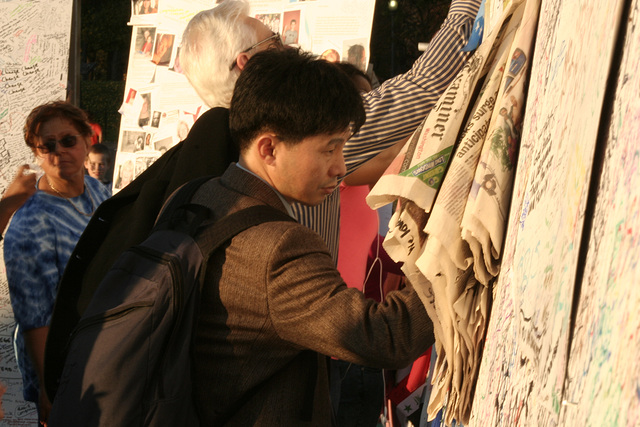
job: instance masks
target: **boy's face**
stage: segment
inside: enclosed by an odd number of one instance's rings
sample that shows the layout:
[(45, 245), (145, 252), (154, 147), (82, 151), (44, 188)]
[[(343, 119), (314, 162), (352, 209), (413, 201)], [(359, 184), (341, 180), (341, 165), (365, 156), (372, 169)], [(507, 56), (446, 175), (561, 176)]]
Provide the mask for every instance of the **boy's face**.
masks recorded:
[(338, 184), (338, 178), (346, 174), (346, 168), (343, 155), (343, 148), (350, 135), (349, 131), (338, 133), (308, 137), (298, 144), (288, 145), (281, 140), (277, 140), (274, 147), (274, 167), (271, 178), (273, 186), (289, 201), (295, 201), (312, 206), (322, 203), (325, 198), (334, 191)]
[(89, 153), (87, 158), (85, 162), (85, 166), (90, 176), (103, 182), (108, 166), (108, 159), (105, 154), (93, 153)]

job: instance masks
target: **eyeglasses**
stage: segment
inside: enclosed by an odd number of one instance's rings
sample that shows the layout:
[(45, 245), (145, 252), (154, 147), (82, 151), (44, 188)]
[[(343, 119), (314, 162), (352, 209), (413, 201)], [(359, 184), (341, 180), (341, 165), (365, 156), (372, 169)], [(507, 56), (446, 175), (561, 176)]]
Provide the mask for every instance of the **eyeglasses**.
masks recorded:
[[(279, 49), (283, 47), (282, 39), (279, 33), (274, 33), (265, 39), (254, 44), (248, 48), (239, 53), (244, 53), (248, 52), (257, 47), (265, 43), (267, 43), (273, 40), (275, 42), (273, 48)], [(237, 57), (231, 64), (229, 68), (230, 72), (237, 64)]]
[(67, 135), (57, 140), (54, 138), (50, 138), (43, 141), (42, 145), (35, 146), (36, 149), (43, 155), (56, 151), (56, 147), (58, 142), (63, 148), (69, 148), (74, 147), (77, 143), (77, 138), (83, 135), (79, 134), (75, 135)]

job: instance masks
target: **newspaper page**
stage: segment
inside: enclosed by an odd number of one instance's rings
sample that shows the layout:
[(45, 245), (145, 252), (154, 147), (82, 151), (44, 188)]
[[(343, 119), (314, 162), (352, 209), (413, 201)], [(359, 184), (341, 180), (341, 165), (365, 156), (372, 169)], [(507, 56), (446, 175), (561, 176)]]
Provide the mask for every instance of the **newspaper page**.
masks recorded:
[(520, 139), (527, 85), (525, 76), (530, 64), (533, 50), (532, 44), (537, 26), (540, 4), (540, 0), (527, 0), (523, 22), (518, 32), (518, 37), (514, 42), (509, 55), (509, 62), (505, 72), (491, 120), (488, 137), (489, 143), (484, 146), (473, 183), (472, 190), (469, 194), (462, 224), (464, 238), (474, 253), (474, 270), (477, 279), (485, 285), (500, 272), (498, 259), (502, 249), (512, 189), (517, 150)]
[[(447, 324), (447, 329), (451, 332), (446, 336), (452, 343), (444, 347), (453, 353), (441, 355), (447, 358), (448, 374), (452, 377), (442, 382), (446, 384), (452, 381), (448, 407), (455, 407), (459, 402), (469, 400), (463, 395), (462, 388), (472, 376), (475, 363), (470, 358), (476, 355), (478, 350), (476, 332), (484, 332), (483, 328), (479, 331), (468, 331), (476, 317), (475, 313), (471, 308), (477, 305), (476, 301), (467, 301), (463, 308), (464, 313), (459, 313), (455, 306), (457, 301), (463, 300), (474, 292), (472, 269), (473, 256), (467, 244), (462, 238), (460, 224), (464, 213), (465, 199), (464, 195), (469, 193), (497, 95), (508, 52), (505, 48), (494, 63), (473, 109), (467, 126), (460, 140), (428, 221), (424, 229), (428, 236), (424, 249), (416, 263), (419, 270), (431, 284), (434, 294), (434, 304), (441, 308), (437, 311), (446, 317), (438, 317), (440, 323)], [(433, 398), (428, 413), (436, 414), (444, 402)], [(486, 305), (486, 290), (480, 287), (480, 296)], [(484, 318), (476, 319), (481, 326), (484, 322)]]
[[(142, 0), (131, 0), (131, 25), (132, 35), (126, 86), (122, 105), (119, 111), (122, 115), (114, 170), (113, 193), (118, 192), (144, 171), (165, 152), (185, 138), (193, 124), (208, 108), (188, 82), (179, 64), (179, 53), (182, 34), (189, 20), (199, 11), (214, 7), (219, 1), (207, 0), (153, 0), (145, 10)], [(299, 47), (333, 61), (350, 61), (365, 71), (370, 57), (369, 45), (375, 2), (371, 0), (357, 0), (346, 2), (334, 0), (291, 1), (287, 0), (250, 0), (250, 15), (261, 21), (273, 31), (281, 34), (286, 45)]]
[(503, 16), (510, 8), (527, 0), (483, 0), (484, 8), (484, 31), (488, 34), (500, 23)]
[[(426, 249), (430, 248), (432, 241), (436, 241), (426, 258), (421, 257), (418, 261), (421, 270), (430, 278), (439, 270), (421, 264), (422, 260), (429, 261), (436, 259), (445, 267), (449, 261), (449, 269), (441, 269), (440, 274), (447, 279), (446, 295), (452, 304), (453, 320), (456, 332), (460, 337), (457, 341), (463, 349), (462, 365), (453, 367), (453, 379), (448, 407), (452, 405), (451, 398), (457, 398), (456, 412), (448, 411), (446, 419), (469, 420), (482, 349), (481, 344), (486, 330), (490, 294), (489, 283), (498, 273), (497, 264), (500, 249), (495, 249), (492, 242), (501, 249), (506, 225), (515, 165), (515, 156), (519, 145), (521, 122), (510, 119), (522, 116), (527, 85), (523, 77), (529, 67), (532, 50), (540, 3), (536, 0), (528, 0), (526, 4), (520, 5), (511, 19), (516, 20), (519, 13), (523, 14), (522, 21), (512, 42), (505, 38), (503, 45), (506, 49), (499, 65), (504, 72), (495, 73), (500, 80), (492, 111), (488, 114), (491, 118), (470, 190), (465, 186), (468, 197), (462, 220), (450, 229), (444, 220), (432, 224), (441, 198), (446, 195), (444, 184), (439, 195), (425, 231), (429, 234)], [(473, 253), (472, 274), (467, 263), (453, 267), (455, 259), (448, 255), (459, 249), (458, 245), (438, 244), (447, 241), (433, 236), (447, 236), (447, 230), (452, 231), (457, 244), (462, 237)], [(462, 153), (470, 147), (466, 138), (467, 132), (458, 145), (458, 153)], [(445, 184), (454, 168), (456, 157), (453, 162), (445, 180)], [(492, 228), (482, 227), (486, 223), (492, 224)], [(452, 198), (444, 198), (446, 206)], [(480, 105), (489, 106), (486, 102), (479, 101)], [(493, 186), (486, 185), (490, 178)], [(469, 215), (474, 221), (469, 225)], [(487, 198), (479, 197), (486, 192)]]
[(487, 317), (489, 292), (486, 286), (480, 285), (473, 273), (471, 252), (461, 236), (461, 221), (464, 211), (465, 194), (469, 194), (482, 147), (487, 145), (486, 135), (508, 55), (523, 8), (519, 7), (511, 18), (509, 29), (500, 43), (495, 61), (473, 109), (466, 130), (458, 144), (456, 151), (424, 231), (428, 236), (424, 250), (415, 265), (432, 285), (436, 306), (442, 307), (437, 311), (448, 315), (438, 321), (449, 323), (451, 345), (443, 346), (452, 350), (451, 354), (438, 355), (447, 358), (447, 367), (440, 381), (447, 391), (445, 400), (439, 400), (436, 395), (430, 400), (428, 412), (435, 415), (446, 404), (447, 409), (445, 419), (448, 424), (454, 419), (464, 423), (469, 419), (476, 372), (479, 365), (481, 349), (480, 343), (484, 334)]
[(404, 155), (401, 172), (396, 173), (398, 162), (394, 162), (377, 182), (367, 197), (367, 203), (375, 209), (393, 202), (398, 198), (405, 198), (411, 200), (428, 213), (431, 209), (450, 159), (455, 141), (478, 82), (487, 72), (497, 51), (494, 47), (496, 39), (501, 40), (505, 31), (492, 32), (474, 53), (448, 87), (425, 120), (422, 126), (414, 132), (407, 149), (402, 151), (399, 156)]

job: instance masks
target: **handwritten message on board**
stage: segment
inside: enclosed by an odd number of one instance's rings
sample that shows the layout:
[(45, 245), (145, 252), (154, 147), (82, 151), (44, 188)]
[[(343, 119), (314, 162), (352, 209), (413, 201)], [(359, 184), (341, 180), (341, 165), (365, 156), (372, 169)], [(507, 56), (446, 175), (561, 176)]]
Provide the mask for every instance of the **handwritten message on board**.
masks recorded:
[[(0, 1), (0, 195), (12, 179), (19, 165), (34, 162), (34, 158), (24, 141), (22, 131), (27, 115), (36, 106), (49, 101), (65, 99), (66, 93), (72, 6), (72, 0), (29, 1), (23, 0)], [(0, 380), (9, 388), (3, 398), (5, 418), (1, 423), (12, 426), (35, 425), (37, 418), (34, 404), (23, 401), (21, 377), (13, 353), (13, 333), (15, 325), (9, 297), (4, 264), (0, 261)]]
[(494, 290), (494, 303), (473, 408), (471, 425), (557, 425), (564, 400), (563, 390), (569, 356), (570, 322), (576, 282), (579, 255), (594, 154), (606, 87), (619, 25), (623, 1), (606, 2), (542, 0), (540, 16), (523, 129), (523, 133), (501, 273)]
[(609, 127), (603, 142), (605, 147), (586, 259), (567, 373), (566, 388), (561, 416), (562, 425), (604, 425), (635, 426), (640, 424), (640, 365), (638, 358), (640, 351), (640, 262), (640, 146), (637, 139), (640, 134), (640, 56), (640, 2), (633, 0), (630, 7)]

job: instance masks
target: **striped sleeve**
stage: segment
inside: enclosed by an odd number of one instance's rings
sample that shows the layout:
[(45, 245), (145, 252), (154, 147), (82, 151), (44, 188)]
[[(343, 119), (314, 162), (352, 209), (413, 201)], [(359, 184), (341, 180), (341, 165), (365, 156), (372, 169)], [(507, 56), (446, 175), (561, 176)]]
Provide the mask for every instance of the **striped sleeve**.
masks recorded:
[(357, 134), (350, 139), (345, 147), (345, 158), (348, 173), (386, 148), (409, 136), (429, 113), (447, 87), (463, 66), (470, 54), (461, 50), (467, 43), (481, 0), (454, 0), (447, 16), (440, 29), (432, 39), (427, 49), (408, 72), (386, 81), (379, 88), (364, 95), (364, 103), (367, 116), (366, 122)]

